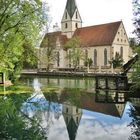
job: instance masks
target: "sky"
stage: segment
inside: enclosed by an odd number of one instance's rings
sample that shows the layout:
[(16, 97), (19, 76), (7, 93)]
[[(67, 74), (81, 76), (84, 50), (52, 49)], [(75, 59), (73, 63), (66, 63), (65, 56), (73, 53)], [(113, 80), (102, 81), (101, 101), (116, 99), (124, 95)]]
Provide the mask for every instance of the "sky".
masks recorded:
[[(129, 38), (133, 36), (132, 33), (134, 29), (133, 25), (133, 21), (132, 0), (76, 0), (77, 5), (83, 22), (82, 26), (84, 27), (87, 26), (91, 26), (101, 24), (118, 21), (122, 20)], [(61, 20), (63, 15), (67, 0), (44, 0), (47, 1), (49, 8), (49, 16), (51, 17), (51, 21), (50, 25), (51, 27), (56, 23), (58, 23), (59, 27), (61, 27)]]

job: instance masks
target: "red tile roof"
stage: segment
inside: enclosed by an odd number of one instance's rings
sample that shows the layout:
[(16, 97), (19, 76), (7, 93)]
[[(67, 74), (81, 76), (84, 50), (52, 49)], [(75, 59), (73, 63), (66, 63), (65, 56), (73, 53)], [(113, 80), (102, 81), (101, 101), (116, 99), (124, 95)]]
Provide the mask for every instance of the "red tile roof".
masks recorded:
[[(123, 21), (120, 21), (116, 22), (104, 24), (92, 26), (87, 27), (77, 28), (73, 36), (73, 37), (77, 37), (79, 38), (81, 42), (81, 46), (84, 47), (98, 46), (111, 45), (113, 43), (114, 39), (119, 27), (122, 22)], [(62, 32), (60, 31), (56, 31), (58, 32), (47, 33), (44, 38), (41, 44), (41, 47), (47, 47), (46, 41), (45, 41), (48, 37), (52, 42), (56, 43), (57, 39), (59, 39), (60, 43), (61, 47), (62, 46), (69, 40), (66, 35), (62, 35)]]
[(89, 46), (87, 47), (92, 46), (97, 46), (110, 45), (112, 44), (116, 34), (119, 27), (122, 22), (121, 21), (117, 21), (119, 22), (116, 22), (104, 24), (92, 26), (79, 28), (77, 29), (76, 30), (73, 37), (77, 36), (79, 37), (81, 41), (81, 45), (84, 47)]
[(60, 42), (60, 46), (61, 44), (63, 46), (68, 40), (67, 36), (66, 35), (62, 35), (62, 32), (60, 31), (55, 32), (47, 33), (43, 39), (41, 45), (41, 47), (47, 47), (47, 43), (44, 43), (46, 41), (47, 42), (46, 39), (49, 39), (51, 43), (56, 43), (56, 42), (58, 38)]
[[(115, 103), (100, 103), (96, 102), (95, 97), (95, 93), (91, 93), (84, 91), (86, 92), (81, 91), (77, 92), (79, 96), (76, 96), (76, 95), (73, 90), (73, 93), (71, 89), (71, 91), (69, 91), (66, 89), (67, 90), (62, 90), (61, 93), (61, 97), (60, 95), (59, 102), (58, 100), (57, 93), (46, 94), (44, 93), (45, 98), (48, 100), (48, 99), (52, 101), (52, 102), (56, 102), (63, 103), (61, 104), (67, 103), (67, 104), (71, 103), (71, 105), (76, 106), (79, 108), (85, 109), (91, 111), (100, 113), (113, 116), (116, 117), (117, 117), (121, 118), (123, 114), (123, 109), (120, 113)], [(122, 107), (125, 107), (125, 103), (124, 106)]]

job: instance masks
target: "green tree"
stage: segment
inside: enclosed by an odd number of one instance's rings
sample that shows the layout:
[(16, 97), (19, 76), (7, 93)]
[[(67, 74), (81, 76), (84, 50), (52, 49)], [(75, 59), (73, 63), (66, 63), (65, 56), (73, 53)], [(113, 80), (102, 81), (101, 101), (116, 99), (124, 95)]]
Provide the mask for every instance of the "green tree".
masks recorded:
[(129, 117), (133, 118), (132, 119), (132, 120), (129, 125), (131, 129), (131, 137), (130, 135), (129, 140), (133, 140), (140, 139), (140, 114), (139, 109), (136, 109), (138, 108), (131, 105), (130, 108)]
[(88, 58), (84, 63), (84, 64), (87, 68), (89, 73), (89, 70), (93, 63), (93, 60), (90, 58)]
[[(134, 24), (135, 28), (134, 33), (136, 36), (135, 40), (137, 40), (134, 42), (137, 42), (133, 45), (135, 45), (134, 48), (134, 53), (135, 51), (138, 55), (139, 58), (140, 56), (140, 9), (139, 11), (140, 4), (139, 0), (133, 0), (133, 6), (134, 20)], [(133, 84), (132, 89), (135, 91), (139, 91), (140, 87), (140, 59), (137, 59), (139, 60), (135, 63), (134, 67), (134, 71), (131, 78), (132, 78)]]
[(111, 59), (112, 60), (108, 62), (112, 65), (113, 65), (113, 68), (118, 68), (122, 66), (123, 64), (123, 59), (119, 53), (117, 52), (116, 51), (115, 58), (114, 57)]
[(12, 139), (25, 140), (23, 139), (34, 140), (47, 139), (46, 132), (47, 131), (43, 128), (42, 128), (40, 124), (41, 120), (40, 120), (33, 116), (34, 117), (30, 117), (22, 110), (24, 110), (23, 105), (31, 95), (31, 94), (27, 93), (29, 94), (22, 94), (22, 96), (19, 94), (14, 94), (3, 96), (0, 97), (0, 125), (1, 123), (0, 132), (0, 139)]
[(42, 42), (40, 48), (41, 46), (40, 50), (41, 49), (43, 54), (42, 55), (39, 59), (39, 61), (44, 61), (46, 70), (49, 71), (51, 66), (51, 64), (52, 66), (54, 62), (57, 58), (56, 47), (56, 38), (57, 40), (56, 36), (50, 35), (52, 34), (47, 34), (44, 38)]
[[(134, 66), (133, 67), (134, 70), (131, 77), (132, 79), (133, 85), (131, 87), (132, 91), (137, 92), (139, 92), (140, 88), (140, 60), (138, 57), (138, 59)], [(139, 58), (140, 55), (140, 47), (136, 47), (135, 45), (135, 51), (138, 55)]]
[[(0, 60), (1, 58), (0, 65), (0, 71), (4, 71), (11, 75), (16, 74), (18, 70), (16, 69), (21, 69), (23, 65), (23, 62), (28, 62), (32, 64), (32, 58), (30, 59), (31, 61), (29, 61), (29, 57), (35, 56), (33, 49), (33, 47), (37, 44), (39, 37), (39, 33), (44, 25), (45, 25), (47, 20), (44, 17), (44, 12), (42, 9), (42, 2), (39, 0), (31, 0), (33, 1), (25, 0), (1, 0), (0, 3)], [(28, 49), (28, 51), (25, 50)]]
[(129, 43), (131, 48), (134, 49), (135, 49), (135, 48), (137, 45), (136, 39), (134, 38), (129, 38)]
[(138, 0), (133, 0), (132, 3), (133, 3), (133, 7), (134, 19), (134, 24), (135, 28), (134, 33), (136, 36), (136, 41), (140, 46), (140, 9), (139, 11), (140, 5), (140, 1)]
[(81, 42), (80, 44), (80, 39), (77, 37), (75, 37), (71, 39), (65, 44), (65, 48), (71, 53), (68, 53), (67, 57), (70, 61), (71, 59), (72, 64), (75, 69), (79, 66), (80, 60), (80, 59), (84, 59), (84, 55), (82, 50), (81, 50), (80, 46)]

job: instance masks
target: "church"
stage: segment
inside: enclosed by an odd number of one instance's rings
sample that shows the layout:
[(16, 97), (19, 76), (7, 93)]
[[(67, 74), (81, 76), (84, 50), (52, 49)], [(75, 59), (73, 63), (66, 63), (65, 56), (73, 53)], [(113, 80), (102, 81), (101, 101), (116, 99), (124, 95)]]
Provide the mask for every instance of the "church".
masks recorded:
[[(61, 68), (69, 69), (75, 67), (73, 61), (74, 58), (70, 57), (69, 57), (73, 50), (72, 44), (72, 40), (77, 39), (79, 43), (75, 49), (77, 48), (78, 49), (77, 54), (78, 64), (76, 65), (78, 68), (85, 67), (85, 61), (89, 58), (92, 62), (90, 68), (90, 70), (95, 72), (96, 71), (111, 72), (111, 65), (109, 62), (114, 58), (117, 52), (122, 58), (123, 59), (123, 63), (127, 63), (132, 55), (127, 34), (122, 21), (116, 21), (111, 23), (107, 23), (103, 24), (90, 26), (86, 27), (82, 27), (82, 20), (75, 0), (67, 0), (66, 6), (64, 12), (61, 22), (61, 31), (56, 31), (48, 33), (47, 32), (43, 39), (39, 50), (38, 53), (39, 59), (38, 68), (41, 69), (45, 69), (49, 64), (49, 69), (63, 69)], [(69, 48), (65, 47), (68, 42), (70, 42), (71, 40), (71, 47)], [(83, 57), (78, 57), (78, 52), (83, 55), (81, 56)]]

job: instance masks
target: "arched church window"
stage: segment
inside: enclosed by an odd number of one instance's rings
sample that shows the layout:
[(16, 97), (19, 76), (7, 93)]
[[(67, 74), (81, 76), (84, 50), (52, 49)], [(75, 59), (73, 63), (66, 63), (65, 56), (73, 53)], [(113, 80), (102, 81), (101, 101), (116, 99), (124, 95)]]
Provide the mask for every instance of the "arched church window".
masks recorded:
[(120, 55), (123, 59), (123, 47), (121, 46), (120, 51)]
[(76, 10), (76, 19), (78, 19), (78, 12)]
[(88, 50), (85, 50), (85, 59), (87, 62), (88, 56)]
[(68, 113), (68, 108), (66, 108), (66, 113)]
[(60, 54), (61, 53), (57, 52), (57, 67), (61, 66), (60, 65)]
[(94, 53), (94, 66), (97, 66), (97, 50), (95, 48)]
[(78, 113), (78, 108), (76, 108), (76, 113)]
[(75, 23), (75, 28), (78, 28), (78, 23)]
[(65, 24), (65, 28), (68, 28), (68, 24), (66, 22)]
[(105, 47), (104, 52), (104, 64), (106, 67), (107, 63), (107, 49)]
[(65, 14), (65, 19), (67, 19), (67, 11)]

